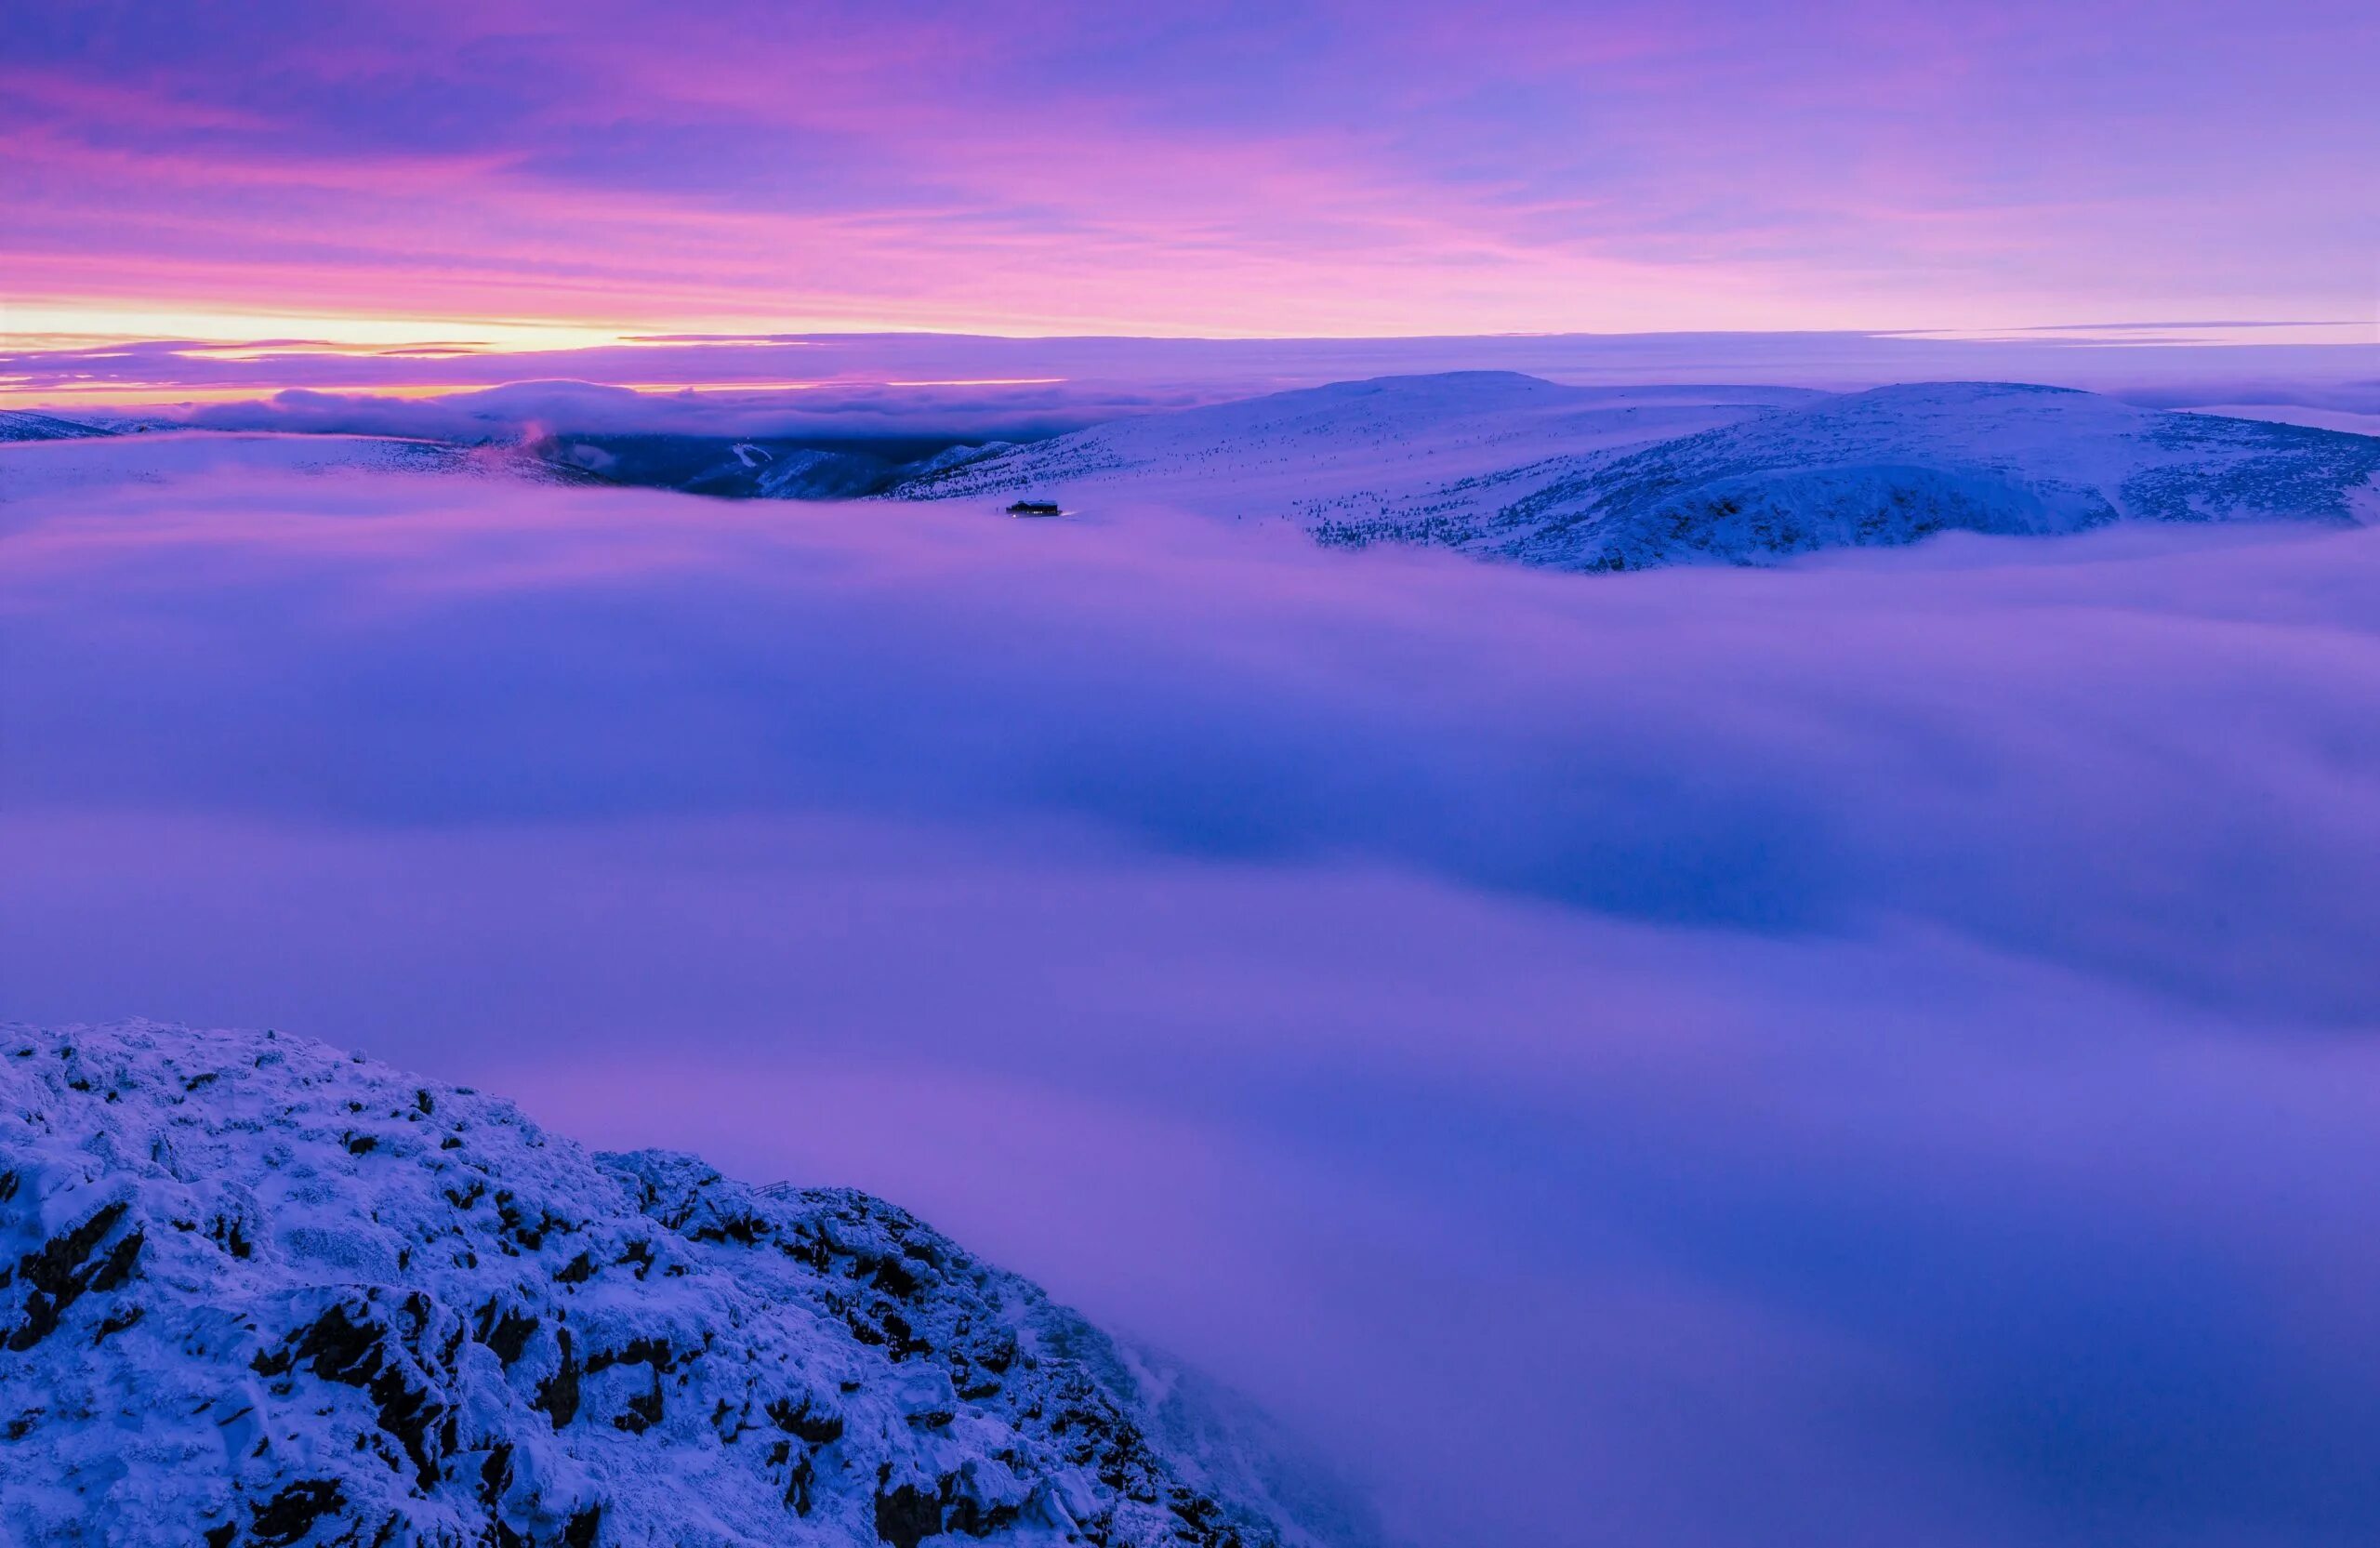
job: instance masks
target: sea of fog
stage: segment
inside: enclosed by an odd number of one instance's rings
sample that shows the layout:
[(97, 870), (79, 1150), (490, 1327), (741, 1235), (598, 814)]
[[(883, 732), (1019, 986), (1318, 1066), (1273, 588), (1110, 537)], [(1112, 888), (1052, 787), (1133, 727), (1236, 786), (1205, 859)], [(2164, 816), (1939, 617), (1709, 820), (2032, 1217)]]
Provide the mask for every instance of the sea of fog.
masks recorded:
[(589, 1144), (685, 1146), (746, 1178), (860, 1184), (1258, 1396), (1378, 1488), (1400, 1539), (1424, 1544), (2369, 1544), (2380, 1527), (2380, 532), (2116, 532), (2056, 542), (1965, 540), (1783, 570), (1563, 576), (1118, 512), (1033, 524), (949, 507), (752, 505), (440, 477), (226, 471), (29, 496), (0, 509), (0, 1016), (273, 1025), (507, 1093)]

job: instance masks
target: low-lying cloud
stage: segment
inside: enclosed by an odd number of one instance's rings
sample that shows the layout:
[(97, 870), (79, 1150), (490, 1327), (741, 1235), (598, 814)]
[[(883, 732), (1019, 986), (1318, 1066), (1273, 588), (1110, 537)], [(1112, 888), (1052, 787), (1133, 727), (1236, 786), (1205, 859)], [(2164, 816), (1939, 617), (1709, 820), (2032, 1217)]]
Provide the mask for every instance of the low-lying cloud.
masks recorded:
[(2380, 1409), (2374, 1030), (2380, 1030), (2380, 534), (2108, 534), (2053, 545), (1972, 541), (1775, 572), (1549, 576), (1425, 555), (1319, 553), (1289, 537), (1111, 512), (1045, 524), (940, 507), (760, 507), (442, 479), (220, 476), (18, 503), (0, 585), (0, 793), (16, 880), (0, 905), (0, 1010), (46, 1018), (136, 1012), (279, 1025), (493, 1085), (589, 1138), (695, 1146), (733, 1169), (876, 1185), (1099, 1312), (1184, 1349), (1303, 1422), (1373, 1480), (1417, 1542), (2347, 1542), (2380, 1526), (2366, 1447)]
[(398, 436), (462, 444), (527, 440), (543, 434), (696, 436), (708, 438), (1022, 440), (1067, 432), (1109, 417), (1199, 401), (1184, 392), (1159, 393), (1099, 384), (1026, 383), (1001, 386), (823, 384), (805, 388), (650, 390), (574, 380), (531, 380), (473, 391), (414, 398), (290, 388), (260, 399), (120, 411), (106, 418), (205, 430)]
[(523, 431), (773, 436), (1040, 434), (1122, 415), (1382, 376), (1470, 370), (1515, 371), (1578, 385), (1782, 385), (1838, 390), (1943, 379), (2016, 381), (2082, 388), (2162, 408), (2266, 404), (2367, 414), (2380, 408), (2380, 362), (2370, 344), (2149, 342), (2058, 334), (1989, 339), (1843, 331), (1366, 338), (998, 337), (929, 334), (684, 337), (528, 353), (462, 342), (363, 352), (292, 339), (219, 345), (165, 339), (69, 348), (15, 348), (0, 334), (0, 389), (14, 405), (225, 429), (385, 433), (464, 441)]

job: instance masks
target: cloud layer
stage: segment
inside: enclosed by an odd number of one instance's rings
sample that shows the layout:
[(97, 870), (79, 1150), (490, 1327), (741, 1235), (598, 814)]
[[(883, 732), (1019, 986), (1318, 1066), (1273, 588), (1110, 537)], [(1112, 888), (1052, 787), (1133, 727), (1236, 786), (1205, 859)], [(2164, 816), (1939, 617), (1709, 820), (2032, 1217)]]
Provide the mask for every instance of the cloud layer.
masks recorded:
[(547, 351), (454, 347), (350, 351), (297, 339), (223, 345), (177, 340), (0, 349), (0, 404), (226, 429), (385, 433), (468, 441), (537, 428), (580, 433), (642, 431), (743, 435), (1033, 435), (1124, 415), (1377, 377), (1461, 370), (1515, 371), (1578, 385), (1783, 385), (1840, 391), (1917, 381), (2020, 381), (2108, 392), (2160, 406), (2294, 404), (2349, 414), (2380, 411), (2380, 357), (2367, 345), (2108, 342), (2063, 336), (1983, 339), (1842, 333), (1338, 339), (1009, 338), (930, 335), (673, 339)]
[(0, 1011), (48, 1018), (139, 1012), (281, 1025), (492, 1085), (596, 1139), (695, 1145), (734, 1169), (877, 1185), (1065, 1293), (1204, 1358), (1336, 1443), (1422, 1541), (2355, 1542), (2380, 1522), (2363, 1446), (2380, 1409), (2373, 939), (2380, 933), (2380, 535), (2111, 533), (2051, 546), (1970, 541), (1772, 574), (1685, 572), (1587, 581), (1397, 554), (1348, 555), (1151, 519), (1017, 525), (972, 509), (749, 507), (437, 479), (216, 476), (0, 506), (13, 560), (0, 582), (0, 805), (15, 877), (0, 905)]

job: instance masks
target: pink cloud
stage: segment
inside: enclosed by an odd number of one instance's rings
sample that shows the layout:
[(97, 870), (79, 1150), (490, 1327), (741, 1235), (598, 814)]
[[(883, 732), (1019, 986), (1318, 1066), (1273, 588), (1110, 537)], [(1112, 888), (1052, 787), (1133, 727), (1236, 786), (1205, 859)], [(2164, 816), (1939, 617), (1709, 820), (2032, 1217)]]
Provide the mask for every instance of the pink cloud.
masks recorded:
[[(2308, 192), (2348, 171), (2360, 99), (2340, 68), (2370, 24), (2308, 16), (2264, 39), (2202, 17), (2149, 28), (2130, 7), (2106, 15), (2144, 28), (2117, 86), (2096, 31), (2047, 10), (1950, 20), (1883, 6), (1835, 15), (1742, 4), (1687, 13), (1539, 9), (1453, 23), (1440, 10), (1316, 8), (1186, 20), (1016, 5), (982, 12), (827, 10), (795, 31), (734, 7), (679, 18), (621, 4), (573, 20), (441, 9), (230, 34), (197, 47), (247, 52), (202, 73), (157, 45), (63, 43), (14, 67), (42, 108), (10, 133), (11, 287), (21, 298), (142, 297), (448, 316), (525, 314), (659, 328), (777, 320), (1041, 331), (1413, 333), (1571, 327), (1976, 325), (2075, 319), (2148, 296), (2186, 315), (2221, 298), (2331, 314), (2361, 284), (2355, 221), (2314, 223)], [(2278, 179), (2254, 147), (2286, 134), (2298, 158)]]

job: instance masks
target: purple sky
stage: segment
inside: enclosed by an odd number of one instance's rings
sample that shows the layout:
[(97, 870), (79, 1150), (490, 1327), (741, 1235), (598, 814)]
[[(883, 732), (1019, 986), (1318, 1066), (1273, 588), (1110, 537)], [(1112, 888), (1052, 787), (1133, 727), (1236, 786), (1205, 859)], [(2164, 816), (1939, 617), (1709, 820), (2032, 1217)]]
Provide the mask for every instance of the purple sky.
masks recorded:
[(1755, 3), (1433, 6), (1382, 0), (1144, 7), (994, 0), (903, 5), (424, 0), (412, 5), (69, 3), (0, 10), (0, 331), (30, 336), (585, 345), (635, 333), (912, 327), (1009, 333), (1294, 335), (2316, 323), (2290, 337), (2370, 337), (2380, 221), (2380, 12), (2360, 0), (2066, 0), (1976, 6)]

